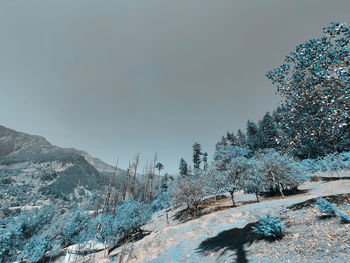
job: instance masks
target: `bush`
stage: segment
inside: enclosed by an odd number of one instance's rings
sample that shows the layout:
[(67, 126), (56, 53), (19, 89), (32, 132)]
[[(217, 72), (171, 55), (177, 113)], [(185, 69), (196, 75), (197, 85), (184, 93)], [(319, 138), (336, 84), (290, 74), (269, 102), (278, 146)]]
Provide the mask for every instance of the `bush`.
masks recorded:
[(343, 214), (339, 209), (338, 212), (339, 213), (337, 213), (339, 217), (340, 217), (342, 222), (345, 223), (350, 223), (350, 219), (347, 215)]
[(59, 208), (54, 206), (47, 206), (40, 209), (20, 213), (17, 217), (11, 217), (0, 219), (0, 262), (15, 262), (13, 261), (38, 262), (48, 260), (48, 257), (52, 257), (58, 254), (63, 248), (73, 244), (83, 244), (91, 240), (96, 239), (100, 241), (114, 242), (120, 238), (124, 238), (136, 231), (152, 217), (152, 210), (150, 205), (145, 205), (133, 200), (126, 200), (124, 203), (118, 206), (114, 214), (99, 214), (95, 219), (81, 209), (75, 208), (63, 214)]
[(336, 208), (329, 202), (322, 198), (317, 198), (317, 202), (316, 206), (320, 211), (328, 216), (330, 216), (332, 217), (336, 215)]
[(260, 218), (256, 225), (253, 227), (253, 231), (264, 238), (271, 239), (281, 238), (284, 234), (284, 232), (286, 229), (282, 222), (281, 221), (278, 217), (274, 217), (270, 215), (267, 215), (266, 217)]
[(322, 198), (318, 198), (317, 201), (316, 207), (319, 208), (320, 211), (328, 216), (333, 217), (337, 215), (338, 216), (339, 216), (343, 223), (350, 223), (350, 218), (342, 212), (342, 211), (335, 207), (329, 202)]
[[(94, 220), (90, 227), (89, 233), (84, 235), (92, 239), (96, 233), (98, 241), (106, 241), (109, 243), (114, 243), (118, 238), (122, 238), (126, 236), (130, 233), (135, 231), (139, 231), (139, 228), (150, 220), (152, 216), (152, 210), (150, 205), (143, 204), (133, 200), (125, 200), (122, 204), (118, 206), (114, 214), (107, 213), (103, 214), (99, 214)], [(87, 242), (90, 239), (85, 238)]]
[(155, 212), (169, 207), (172, 205), (171, 198), (171, 193), (168, 191), (162, 191), (164, 192), (159, 192), (156, 199), (152, 201), (151, 206), (153, 211)]

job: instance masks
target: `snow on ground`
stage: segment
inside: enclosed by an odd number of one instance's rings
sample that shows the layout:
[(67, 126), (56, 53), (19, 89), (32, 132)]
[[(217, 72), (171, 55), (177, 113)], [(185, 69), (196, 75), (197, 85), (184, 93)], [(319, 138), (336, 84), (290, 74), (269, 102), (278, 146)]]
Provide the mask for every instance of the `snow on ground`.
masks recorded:
[[(339, 180), (327, 182), (307, 182), (299, 188), (309, 191), (307, 193), (275, 199), (266, 199), (259, 203), (253, 203), (223, 210), (202, 216), (199, 218), (182, 223), (173, 219), (177, 210), (169, 212), (170, 223), (166, 224), (166, 217), (164, 211), (155, 214), (152, 222), (142, 228), (151, 231), (151, 234), (138, 241), (118, 249), (112, 251), (108, 259), (103, 251), (81, 259), (75, 262), (119, 262), (142, 263), (148, 262), (153, 263), (161, 263), (165, 262), (169, 263), (214, 262), (232, 262), (232, 256), (236, 253), (232, 250), (220, 257), (221, 250), (205, 254), (199, 253), (198, 248), (202, 241), (216, 236), (226, 230), (239, 229), (243, 228), (248, 224), (257, 221), (259, 216), (269, 213), (279, 215), (289, 206), (322, 196), (350, 193), (350, 180)], [(255, 199), (250, 195), (238, 194), (236, 197), (238, 201), (245, 201)], [(267, 260), (255, 261), (253, 256), (249, 261), (260, 262), (275, 262), (270, 258)], [(220, 205), (226, 206), (231, 204), (229, 199)], [(124, 255), (122, 259), (120, 257), (121, 253)], [(276, 262), (280, 262), (276, 258)]]

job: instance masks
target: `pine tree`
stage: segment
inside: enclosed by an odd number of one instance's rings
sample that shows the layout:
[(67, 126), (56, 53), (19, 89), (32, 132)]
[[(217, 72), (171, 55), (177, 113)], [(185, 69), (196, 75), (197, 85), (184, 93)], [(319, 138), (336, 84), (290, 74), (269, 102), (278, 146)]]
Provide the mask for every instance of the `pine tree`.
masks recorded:
[(227, 140), (225, 136), (222, 136), (219, 142), (216, 143), (215, 149), (217, 150), (227, 145), (228, 145)]
[(259, 149), (261, 144), (260, 143), (259, 133), (257, 124), (255, 122), (251, 121), (248, 120), (247, 125), (247, 142), (246, 140), (247, 145), (250, 149), (255, 150)]
[(169, 179), (169, 177), (167, 173), (164, 173), (166, 174), (162, 176), (160, 184), (160, 191), (163, 192), (167, 191), (168, 187), (169, 187), (168, 183)]
[(164, 170), (164, 165), (159, 162), (157, 162), (156, 166), (155, 166), (159, 173), (159, 177), (160, 176), (160, 172), (163, 168)]
[(278, 133), (274, 119), (270, 114), (271, 113), (267, 112), (264, 117), (262, 121), (259, 123), (260, 125), (259, 129), (261, 133), (262, 137), (262, 143), (264, 148), (277, 148), (278, 144)]
[(194, 169), (199, 169), (200, 167), (201, 162), (201, 158), (200, 155), (202, 155), (201, 149), (201, 145), (199, 143), (195, 142), (193, 145), (193, 165)]
[(238, 140), (234, 134), (234, 133), (227, 132), (226, 139), (227, 137), (227, 142), (231, 145), (238, 146)]
[(237, 139), (238, 141), (236, 146), (245, 147), (246, 145), (246, 137), (244, 133), (239, 129), (237, 132)]
[(180, 161), (179, 172), (182, 177), (184, 177), (188, 175), (188, 168), (187, 163), (182, 157)]
[(205, 152), (203, 155), (203, 170), (206, 171), (208, 167), (208, 159), (207, 161), (208, 154)]

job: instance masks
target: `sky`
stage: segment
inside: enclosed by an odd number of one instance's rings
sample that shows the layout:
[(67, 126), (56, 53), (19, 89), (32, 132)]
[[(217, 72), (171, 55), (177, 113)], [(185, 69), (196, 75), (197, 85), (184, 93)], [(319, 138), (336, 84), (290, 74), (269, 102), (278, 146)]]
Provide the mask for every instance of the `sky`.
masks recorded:
[(192, 164), (192, 144), (196, 141), (212, 156), (216, 142), (228, 131), (245, 130), (247, 120), (258, 121), (268, 111), (273, 111), (281, 100), (275, 93), (276, 89), (264, 75), (271, 69), (283, 63), (283, 58), (299, 44), (321, 35), (322, 29), (332, 21), (350, 22), (350, 0), (344, 0), (131, 0), (119, 1), (61, 0), (53, 1), (21, 0), (0, 0), (0, 124), (19, 131), (43, 136), (56, 145), (84, 150), (112, 165), (119, 155), (119, 166), (126, 168), (130, 159), (139, 152), (144, 163), (157, 153), (167, 172), (177, 172), (180, 157)]

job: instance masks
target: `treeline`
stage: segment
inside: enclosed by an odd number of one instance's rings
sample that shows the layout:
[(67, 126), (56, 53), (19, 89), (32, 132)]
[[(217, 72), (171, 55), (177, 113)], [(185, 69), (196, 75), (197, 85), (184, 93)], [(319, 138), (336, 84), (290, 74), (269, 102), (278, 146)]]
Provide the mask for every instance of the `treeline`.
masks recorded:
[(246, 132), (243, 132), (239, 129), (236, 134), (232, 132), (227, 132), (226, 136), (222, 136), (220, 141), (216, 145), (216, 149), (229, 145), (247, 148), (253, 151), (261, 149), (274, 148), (272, 149), (280, 150), (284, 149), (286, 145), (283, 138), (281, 129), (280, 129), (282, 117), (281, 110), (280, 106), (274, 112), (273, 110), (272, 116), (269, 111), (264, 115), (263, 119), (256, 123), (253, 121), (248, 120), (246, 130)]
[[(262, 119), (256, 123), (248, 120), (245, 133), (240, 130), (235, 133), (229, 132), (217, 143), (212, 164), (200, 167), (201, 155), (204, 164), (204, 155), (196, 142), (193, 146), (193, 170), (189, 169), (185, 160), (180, 161), (180, 174), (184, 179), (179, 183), (177, 188), (179, 192), (175, 194), (176, 199), (198, 207), (198, 202), (204, 194), (211, 192), (215, 193), (229, 192), (235, 206), (233, 195), (237, 190), (252, 191), (256, 193), (257, 198), (260, 193), (269, 189), (273, 191), (277, 190), (282, 195), (285, 188), (295, 188), (306, 179), (303, 173), (316, 170), (309, 167), (322, 167), (325, 160), (333, 160), (328, 164), (337, 167), (344, 167), (343, 162), (344, 156), (338, 153), (350, 152), (350, 26), (344, 23), (332, 23), (327, 27), (323, 29), (323, 35), (319, 38), (310, 40), (296, 47), (295, 51), (290, 52), (281, 66), (270, 71), (266, 75), (277, 87), (277, 92), (282, 98), (282, 103), (271, 115), (268, 111)], [(192, 190), (185, 188), (188, 184)]]

